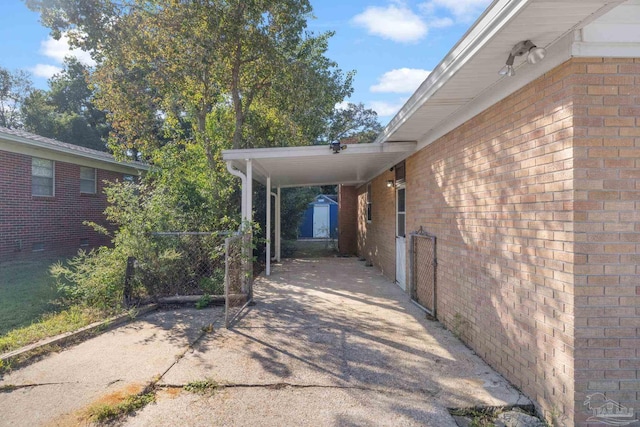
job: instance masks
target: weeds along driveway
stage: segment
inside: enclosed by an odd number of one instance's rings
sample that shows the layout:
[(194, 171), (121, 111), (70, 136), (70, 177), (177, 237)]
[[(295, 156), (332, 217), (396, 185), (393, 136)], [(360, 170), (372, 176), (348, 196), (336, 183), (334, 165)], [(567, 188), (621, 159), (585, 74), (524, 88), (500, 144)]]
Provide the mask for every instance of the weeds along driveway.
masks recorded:
[[(202, 327), (216, 315), (215, 310), (160, 312), (96, 338), (9, 375), (3, 382), (16, 384), (62, 382), (66, 384), (36, 386), (5, 393), (0, 400), (0, 413), (16, 417), (17, 425), (32, 424), (18, 417), (32, 411), (48, 414), (28, 419), (41, 424), (62, 419), (77, 419), (83, 408), (116, 392), (148, 383), (157, 375), (156, 401), (120, 422), (130, 426), (149, 425), (255, 425), (266, 426), (299, 425), (345, 426), (358, 425), (414, 425), (455, 426), (446, 407), (494, 406), (530, 403), (438, 323), (429, 321), (404, 293), (375, 270), (354, 259), (327, 258), (312, 260), (289, 260), (274, 268), (272, 277), (257, 277), (255, 289), (257, 305), (247, 310), (231, 331), (215, 327), (212, 333), (202, 334)], [(221, 387), (206, 394), (196, 394), (183, 389), (186, 384), (205, 380)], [(201, 337), (191, 348), (186, 346)], [(177, 362), (176, 355), (185, 353)]]
[[(162, 374), (176, 362), (178, 356), (188, 349), (189, 344), (201, 336), (203, 327), (222, 315), (221, 307), (203, 310), (185, 309), (174, 311), (159, 311), (151, 313), (132, 323), (119, 327), (18, 370), (5, 375), (0, 381), (0, 426), (69, 426), (86, 424), (87, 410), (94, 405), (114, 401), (119, 395), (137, 393), (144, 389), (154, 378)], [(7, 391), (8, 386), (14, 386), (13, 390)]]

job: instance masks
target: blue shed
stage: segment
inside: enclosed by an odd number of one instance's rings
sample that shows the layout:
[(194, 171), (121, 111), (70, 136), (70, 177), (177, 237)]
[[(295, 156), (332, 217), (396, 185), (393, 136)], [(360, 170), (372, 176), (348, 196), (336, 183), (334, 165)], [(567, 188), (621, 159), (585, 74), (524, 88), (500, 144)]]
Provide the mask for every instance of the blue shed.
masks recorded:
[(308, 207), (304, 213), (302, 222), (299, 228), (299, 238), (337, 238), (338, 226), (338, 204), (336, 195), (326, 195), (322, 194), (315, 197), (313, 202), (309, 203)]

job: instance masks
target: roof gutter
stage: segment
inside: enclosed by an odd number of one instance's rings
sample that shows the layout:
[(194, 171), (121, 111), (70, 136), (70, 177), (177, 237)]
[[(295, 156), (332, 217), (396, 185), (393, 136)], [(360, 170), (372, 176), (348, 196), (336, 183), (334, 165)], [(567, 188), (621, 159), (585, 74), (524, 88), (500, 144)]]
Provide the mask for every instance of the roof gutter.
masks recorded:
[(389, 123), (373, 143), (382, 143), (388, 141), (389, 137), (394, 133), (430, 98), (443, 86), (484, 46), (532, 0), (495, 0), (491, 5), (435, 68)]
[(0, 138), (10, 142), (23, 144), (34, 148), (67, 154), (73, 156), (89, 159), (105, 163), (129, 167), (141, 170), (149, 170), (150, 166), (140, 162), (122, 162), (118, 161), (114, 158), (109, 158), (103, 155), (97, 155), (90, 153), (59, 146), (55, 146), (35, 140), (11, 134), (0, 132)]

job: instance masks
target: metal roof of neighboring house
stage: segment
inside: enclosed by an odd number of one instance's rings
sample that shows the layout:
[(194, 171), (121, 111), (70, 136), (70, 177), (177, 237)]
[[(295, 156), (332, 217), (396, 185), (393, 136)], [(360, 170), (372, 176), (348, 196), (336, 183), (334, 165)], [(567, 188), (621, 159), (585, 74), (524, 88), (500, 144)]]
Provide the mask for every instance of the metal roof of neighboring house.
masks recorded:
[[(26, 148), (30, 154), (35, 155), (48, 152), (68, 157), (70, 162), (72, 158), (81, 159), (115, 166), (138, 170), (148, 170), (149, 166), (143, 163), (135, 161), (131, 162), (124, 162), (118, 161), (109, 153), (59, 141), (54, 139), (40, 136), (23, 130), (0, 127), (0, 142), (6, 142), (11, 144), (22, 151)], [(8, 147), (0, 145), (0, 150)]]
[[(406, 149), (403, 155), (386, 158), (344, 154), (358, 152), (358, 145), (332, 158), (329, 150), (316, 154), (317, 147), (302, 147), (283, 149), (225, 150), (222, 157), (243, 172), (246, 168), (244, 159), (252, 159), (252, 167), (260, 172), (254, 177), (264, 183), (266, 177), (270, 175), (273, 185), (298, 186), (335, 183), (362, 184), (377, 176), (380, 172), (439, 138), (525, 85), (574, 56), (640, 57), (640, 0), (494, 0), (483, 14), (443, 59), (380, 134), (373, 145), (393, 146), (397, 144), (414, 143), (412, 150)], [(524, 57), (517, 57), (514, 66), (517, 75), (509, 77), (498, 74), (516, 43), (529, 40), (548, 51), (543, 61), (533, 65), (527, 63)], [(368, 167), (369, 162), (379, 162), (373, 167)], [(283, 157), (276, 161), (275, 156)], [(335, 178), (328, 182), (327, 177)]]

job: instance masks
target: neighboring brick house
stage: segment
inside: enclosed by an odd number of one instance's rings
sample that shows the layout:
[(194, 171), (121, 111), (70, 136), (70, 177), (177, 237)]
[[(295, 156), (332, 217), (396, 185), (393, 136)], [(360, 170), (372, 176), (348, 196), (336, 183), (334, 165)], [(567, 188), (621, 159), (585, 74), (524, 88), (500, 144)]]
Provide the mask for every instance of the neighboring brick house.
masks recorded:
[[(223, 154), (229, 164), (258, 180), (277, 186), (341, 183), (339, 246), (342, 252), (354, 253), (377, 266), (388, 277), (409, 292), (413, 282), (407, 236), (421, 229), (437, 237), (436, 312), (438, 320), (454, 331), (487, 362), (527, 395), (556, 426), (592, 426), (630, 420), (622, 416), (640, 410), (640, 1), (574, 0), (496, 0), (433, 71), (374, 142), (380, 152), (374, 156), (370, 147), (353, 146), (326, 161), (313, 146), (306, 150), (231, 150)], [(627, 413), (593, 413), (599, 394), (631, 410)], [(532, 43), (546, 49), (546, 57), (524, 60), (537, 52)]]
[(65, 143), (19, 130), (0, 128), (0, 261), (19, 257), (39, 255), (52, 256), (73, 254), (80, 248), (88, 249), (109, 243), (110, 239), (83, 225), (83, 221), (92, 221), (108, 227), (103, 212), (107, 205), (106, 197), (103, 193), (104, 181), (134, 180), (148, 167), (143, 164), (118, 162), (107, 153)]

